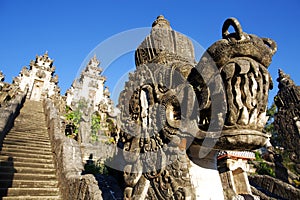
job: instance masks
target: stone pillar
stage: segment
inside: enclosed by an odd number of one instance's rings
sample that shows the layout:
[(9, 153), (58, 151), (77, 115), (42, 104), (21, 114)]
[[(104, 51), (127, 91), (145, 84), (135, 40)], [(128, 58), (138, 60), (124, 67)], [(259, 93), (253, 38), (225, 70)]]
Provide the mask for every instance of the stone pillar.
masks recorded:
[(191, 179), (192, 186), (194, 187), (196, 199), (211, 200), (220, 200), (224, 199), (223, 190), (221, 181), (217, 167), (217, 151), (213, 150), (208, 153), (205, 157), (201, 158), (199, 153), (202, 147), (192, 145), (189, 149), (193, 152), (189, 156), (191, 160), (191, 166), (189, 171)]
[(227, 151), (229, 152), (223, 151), (225, 152), (220, 152), (218, 156), (219, 168), (220, 176), (222, 181), (223, 189), (226, 192), (231, 191), (232, 193), (228, 195), (233, 196), (242, 194), (245, 195), (252, 195), (250, 184), (248, 179), (247, 172), (250, 172), (250, 165), (246, 162), (250, 159), (254, 159), (255, 157), (254, 153), (252, 152), (241, 152)]

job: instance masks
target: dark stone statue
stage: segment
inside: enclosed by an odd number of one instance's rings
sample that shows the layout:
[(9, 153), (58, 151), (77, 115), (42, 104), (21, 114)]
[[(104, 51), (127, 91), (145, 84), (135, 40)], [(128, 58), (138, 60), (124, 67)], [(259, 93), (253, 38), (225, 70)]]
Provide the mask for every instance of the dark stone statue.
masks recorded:
[(278, 110), (275, 116), (274, 121), (274, 127), (277, 132), (280, 141), (285, 149), (289, 152), (291, 160), (298, 164), (297, 167), (298, 174), (300, 171), (300, 111), (300, 87), (295, 85), (295, 83), (291, 80), (290, 76), (286, 74), (281, 70), (279, 70), (279, 77), (277, 78), (279, 91), (278, 92), (274, 99), (276, 105)]

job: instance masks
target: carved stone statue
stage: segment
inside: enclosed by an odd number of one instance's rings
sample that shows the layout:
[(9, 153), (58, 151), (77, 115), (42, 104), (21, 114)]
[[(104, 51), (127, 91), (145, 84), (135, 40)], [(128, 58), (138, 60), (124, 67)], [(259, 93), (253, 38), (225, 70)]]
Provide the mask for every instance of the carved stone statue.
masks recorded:
[[(185, 82), (190, 71), (195, 64), (193, 47), (191, 41), (182, 35), (172, 30), (168, 22), (163, 16), (159, 16), (153, 24), (152, 32), (142, 43), (138, 48), (135, 55), (137, 66), (135, 72), (129, 75), (129, 80), (125, 85), (125, 90), (121, 93), (118, 106), (121, 111), (120, 118), (121, 130), (119, 144), (122, 146), (123, 154), (126, 164), (124, 168), (124, 178), (126, 186), (124, 194), (125, 199), (185, 199), (194, 198), (194, 196), (189, 174), (189, 159), (185, 152), (187, 140), (191, 140), (190, 137), (180, 130), (180, 120), (183, 116), (188, 120), (192, 115), (187, 108), (186, 113), (181, 113), (180, 108), (182, 101), (177, 100), (179, 98), (183, 99), (185, 95), (191, 93), (193, 89)], [(190, 94), (190, 99), (192, 103), (195, 98)]]
[(300, 146), (299, 148), (300, 140), (300, 125), (299, 127), (300, 121), (300, 87), (295, 85), (295, 83), (291, 80), (289, 75), (285, 74), (282, 70), (279, 70), (279, 76), (277, 80), (279, 84), (278, 86), (279, 90), (274, 100), (277, 107), (278, 111), (274, 119), (274, 127), (278, 133), (278, 137), (281, 139), (283, 147), (290, 152), (290, 159), (299, 164), (297, 169), (300, 173)]
[[(233, 18), (226, 20), (223, 26), (223, 39), (215, 43), (206, 51), (196, 66), (192, 42), (185, 36), (172, 30), (169, 23), (163, 16), (159, 16), (152, 25), (152, 31), (135, 51), (136, 70), (129, 75), (129, 81), (125, 83), (125, 89), (121, 92), (118, 106), (120, 110), (120, 137), (118, 145), (121, 149), (125, 163), (124, 172), (125, 189), (124, 194), (124, 199), (193, 199), (197, 198), (222, 199), (223, 195), (220, 178), (216, 166), (216, 152), (212, 149), (250, 149), (262, 146), (267, 142), (268, 136), (262, 132), (266, 120), (266, 112), (268, 91), (273, 85), (267, 69), (276, 50), (276, 43), (270, 39), (262, 38), (243, 32), (237, 20)], [(234, 27), (235, 33), (228, 34), (229, 25)], [(209, 177), (212, 181), (205, 179), (210, 171), (213, 171), (213, 175)], [(201, 158), (201, 149), (207, 149)], [(196, 175), (203, 172), (202, 177)]]
[(92, 106), (89, 106), (87, 101), (85, 99), (81, 99), (79, 103), (80, 109), (82, 113), (81, 119), (79, 125), (78, 136), (78, 142), (81, 144), (88, 144), (90, 141), (91, 124), (91, 120)]

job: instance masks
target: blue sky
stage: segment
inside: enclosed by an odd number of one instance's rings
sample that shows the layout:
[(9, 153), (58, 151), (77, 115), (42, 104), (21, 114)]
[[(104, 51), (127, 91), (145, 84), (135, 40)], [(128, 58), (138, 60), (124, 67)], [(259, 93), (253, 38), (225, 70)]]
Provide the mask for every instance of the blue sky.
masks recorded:
[[(274, 88), (270, 93), (270, 103), (277, 91), (277, 72), (279, 67), (289, 74), (296, 83), (300, 85), (300, 70), (298, 50), (300, 46), (300, 11), (300, 4), (298, 0), (284, 1), (263, 1), (259, 0), (249, 1), (234, 0), (224, 1), (180, 1), (162, 0), (146, 1), (126, 0), (120, 1), (113, 0), (61, 1), (55, 0), (49, 1), (27, 0), (0, 0), (0, 69), (6, 76), (6, 81), (11, 82), (12, 78), (17, 76), (23, 66), (29, 66), (30, 60), (35, 59), (36, 54), (41, 55), (47, 50), (56, 67), (56, 72), (59, 76), (59, 84), (63, 94), (75, 78), (84, 60), (97, 45), (118, 33), (132, 29), (150, 26), (157, 16), (161, 14), (170, 21), (172, 28), (192, 38), (206, 49), (213, 43), (221, 38), (221, 27), (226, 18), (235, 17), (239, 20), (245, 32), (255, 34), (259, 36), (272, 38), (277, 42), (278, 50), (269, 69), (274, 83)], [(112, 64), (109, 71), (105, 74), (107, 78), (107, 85), (111, 90), (119, 79), (118, 72), (125, 73), (135, 66), (132, 52), (121, 57)]]

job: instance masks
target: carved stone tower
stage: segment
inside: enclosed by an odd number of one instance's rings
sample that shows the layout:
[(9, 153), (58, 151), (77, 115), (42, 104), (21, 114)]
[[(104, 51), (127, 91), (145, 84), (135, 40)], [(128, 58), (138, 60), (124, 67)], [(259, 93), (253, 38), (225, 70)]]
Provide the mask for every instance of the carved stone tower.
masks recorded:
[(20, 89), (24, 91), (28, 89), (28, 93), (27, 98), (37, 101), (41, 101), (45, 97), (51, 97), (52, 95), (59, 94), (60, 90), (57, 84), (58, 82), (58, 77), (56, 74), (54, 77), (55, 70), (55, 66), (53, 66), (53, 60), (48, 57), (47, 51), (44, 55), (40, 56), (36, 56), (36, 59), (30, 62), (30, 66), (29, 70), (26, 66), (22, 68), (21, 72), (20, 72), (19, 76), (15, 77), (13, 83), (19, 85)]
[(66, 93), (67, 97), (66, 101), (68, 106), (70, 106), (74, 103), (78, 102), (82, 98), (86, 100), (89, 104), (93, 106), (93, 110), (95, 111), (99, 109), (104, 112), (113, 112), (113, 103), (110, 98), (110, 94), (107, 87), (103, 87), (107, 77), (101, 76), (102, 68), (99, 67), (100, 63), (95, 54), (95, 57), (91, 58), (85, 69), (81, 73), (79, 79), (75, 80), (72, 85), (70, 89)]
[(299, 147), (300, 141), (300, 86), (296, 86), (292, 79), (291, 79), (289, 75), (285, 74), (282, 70), (279, 70), (279, 76), (277, 80), (279, 84), (278, 85), (279, 90), (275, 98), (275, 102), (279, 112), (275, 115), (274, 126), (278, 134), (279, 138), (282, 142), (283, 147), (290, 153), (290, 157), (297, 165), (297, 171), (300, 172), (300, 145)]

